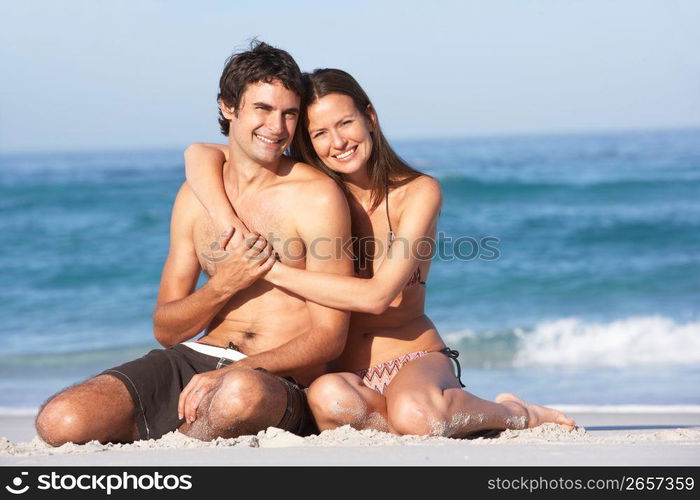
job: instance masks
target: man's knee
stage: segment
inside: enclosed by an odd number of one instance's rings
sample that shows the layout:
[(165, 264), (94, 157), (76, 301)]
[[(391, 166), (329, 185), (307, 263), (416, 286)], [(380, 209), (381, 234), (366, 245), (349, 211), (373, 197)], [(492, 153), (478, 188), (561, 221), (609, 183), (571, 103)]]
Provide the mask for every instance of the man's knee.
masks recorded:
[(66, 443), (71, 442), (78, 444), (84, 444), (92, 439), (91, 433), (94, 417), (89, 414), (85, 407), (85, 402), (74, 396), (69, 390), (54, 397), (42, 408), (36, 419), (36, 429), (40, 439), (53, 446), (60, 446)]
[(331, 374), (322, 375), (312, 383), (307, 394), (309, 404), (317, 422), (333, 422), (338, 425), (351, 424), (366, 417), (367, 405), (364, 400), (352, 386), (346, 378), (339, 374)]
[(74, 405), (68, 400), (60, 395), (58, 395), (43, 407), (37, 417), (35, 424), (37, 433), (44, 442), (53, 446), (59, 446), (68, 442), (80, 442), (82, 437), (81, 432), (81, 424), (79, 415), (75, 410)]
[(216, 389), (208, 409), (208, 417), (210, 424), (216, 427), (227, 428), (238, 423), (255, 419), (271, 411), (277, 406), (286, 405), (286, 392), (280, 381), (270, 374), (250, 369), (238, 369), (227, 373), (223, 378), (220, 386)]
[(388, 405), (388, 419), (391, 426), (400, 434), (443, 436), (450, 435), (450, 426), (445, 409), (436, 401), (425, 395), (402, 394), (396, 396)]
[[(59, 393), (50, 399), (41, 409), (35, 421), (35, 426), (40, 439), (53, 446), (60, 446), (69, 442), (83, 444), (92, 440), (105, 440), (105, 436), (114, 435), (114, 440), (120, 440), (124, 431), (122, 421), (132, 421), (133, 405), (123, 384), (116, 378), (105, 375), (101, 375)], [(128, 419), (119, 419), (119, 415), (129, 415)], [(102, 399), (109, 401), (111, 405), (104, 405)]]

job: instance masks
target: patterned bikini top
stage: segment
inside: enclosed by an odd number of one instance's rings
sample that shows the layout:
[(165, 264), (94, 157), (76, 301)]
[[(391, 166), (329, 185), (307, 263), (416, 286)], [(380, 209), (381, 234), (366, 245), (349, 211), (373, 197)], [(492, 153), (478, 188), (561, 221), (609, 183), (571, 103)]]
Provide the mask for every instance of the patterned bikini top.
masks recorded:
[[(393, 230), (389, 214), (389, 203), (388, 199), (389, 195), (389, 189), (387, 184), (386, 196), (385, 194), (386, 213), (389, 227), (388, 240), (388, 248), (391, 247), (395, 239), (395, 234)], [(418, 284), (425, 286), (427, 281), (422, 280), (422, 278), (419, 266), (417, 266), (415, 271), (407, 283), (406, 287)]]

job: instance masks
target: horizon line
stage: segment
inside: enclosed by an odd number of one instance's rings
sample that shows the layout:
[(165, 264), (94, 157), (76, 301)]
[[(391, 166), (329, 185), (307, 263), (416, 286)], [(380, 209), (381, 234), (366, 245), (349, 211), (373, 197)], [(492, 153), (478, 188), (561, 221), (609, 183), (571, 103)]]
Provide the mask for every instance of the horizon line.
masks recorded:
[[(511, 131), (455, 134), (451, 135), (446, 134), (436, 135), (426, 134), (421, 136), (410, 134), (398, 135), (389, 139), (394, 143), (425, 141), (452, 141), (476, 139), (511, 139), (580, 136), (613, 135), (620, 135), (644, 133), (659, 133), (700, 131), (700, 123), (692, 125), (614, 128), (526, 131)], [(71, 148), (61, 149), (44, 149), (24, 150), (0, 149), (0, 155), (11, 155), (91, 153), (144, 152), (168, 152), (178, 150), (183, 150), (190, 144), (196, 142), (210, 142), (202, 140), (194, 140), (186, 145), (159, 145), (147, 146), (143, 145), (119, 146), (99, 146), (82, 149)]]

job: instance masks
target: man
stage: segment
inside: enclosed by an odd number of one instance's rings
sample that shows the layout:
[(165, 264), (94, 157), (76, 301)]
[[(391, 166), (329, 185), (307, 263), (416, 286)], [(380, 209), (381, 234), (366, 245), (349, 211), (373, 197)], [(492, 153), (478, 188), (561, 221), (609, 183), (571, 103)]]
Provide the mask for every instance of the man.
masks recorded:
[[(204, 208), (185, 183), (179, 191), (172, 210), (170, 250), (163, 271), (154, 318), (154, 336), (167, 348), (152, 351), (142, 358), (108, 370), (51, 398), (38, 414), (36, 426), (43, 441), (56, 446), (69, 442), (123, 442), (155, 438), (176, 429), (198, 439), (228, 438), (275, 426), (302, 434), (311, 432), (313, 424), (302, 388), (296, 383), (307, 384), (325, 370), (325, 364), (339, 355), (344, 346), (349, 314), (308, 302), (258, 279), (272, 266), (274, 251), (254, 233), (246, 242), (240, 232), (235, 233), (224, 251), (211, 242), (218, 238)], [(312, 270), (352, 274), (352, 263), (348, 257), (332, 251), (333, 242), (350, 239), (350, 216), (344, 195), (331, 179), (308, 165), (296, 164), (282, 154), (292, 140), (300, 112), (301, 72), (289, 53), (257, 42), (249, 50), (230, 57), (221, 76), (219, 100), (222, 132), (229, 137), (229, 162), (224, 166), (225, 189), (239, 216), (250, 230), (284, 243), (277, 250), (283, 263)], [(211, 277), (203, 287), (194, 290), (201, 269)], [(186, 342), (206, 328), (206, 335), (195, 342)]]

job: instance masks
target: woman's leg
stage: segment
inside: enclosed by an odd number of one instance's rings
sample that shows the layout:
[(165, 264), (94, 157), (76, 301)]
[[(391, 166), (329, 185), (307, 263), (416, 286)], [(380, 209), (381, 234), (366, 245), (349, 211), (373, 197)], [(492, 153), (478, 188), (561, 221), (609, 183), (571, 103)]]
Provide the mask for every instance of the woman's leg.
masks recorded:
[(435, 352), (416, 359), (404, 365), (385, 390), (388, 423), (390, 427), (401, 434), (437, 435), (461, 438), (478, 431), (487, 430), (521, 429), (533, 427), (549, 422), (560, 424), (570, 428), (574, 428), (575, 422), (562, 413), (550, 408), (529, 404), (508, 393), (500, 394), (494, 403), (477, 397), (463, 390), (454, 374), (451, 360), (443, 354)]
[(386, 402), (384, 397), (378, 392), (365, 386), (361, 378), (354, 373), (332, 373), (321, 376), (312, 383), (307, 394), (309, 404), (320, 431), (336, 428), (345, 425), (349, 425), (358, 430), (367, 429), (373, 429), (387, 432), (391, 431), (386, 418)]

